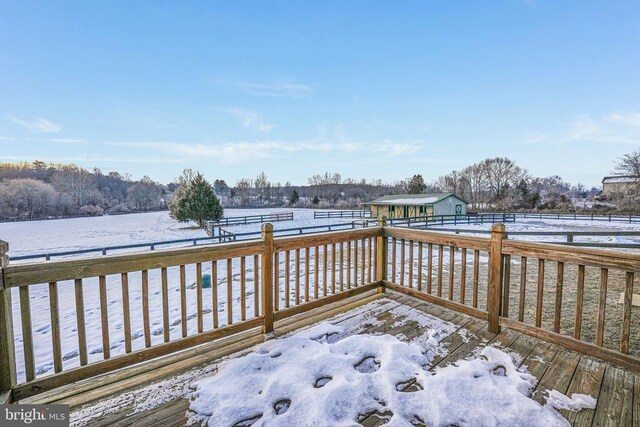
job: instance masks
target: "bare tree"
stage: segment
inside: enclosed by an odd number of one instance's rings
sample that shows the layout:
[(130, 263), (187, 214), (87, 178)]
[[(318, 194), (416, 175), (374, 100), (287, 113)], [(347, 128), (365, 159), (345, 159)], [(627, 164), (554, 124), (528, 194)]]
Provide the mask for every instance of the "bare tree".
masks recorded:
[(482, 162), (483, 167), (485, 170), (488, 186), (491, 191), (494, 200), (500, 200), (506, 197), (508, 188), (515, 185), (527, 176), (527, 172), (518, 166), (510, 159), (501, 157), (497, 157), (492, 159), (487, 159)]
[(59, 191), (65, 192), (71, 195), (77, 207), (82, 206), (85, 202), (85, 197), (92, 184), (92, 177), (88, 171), (75, 165), (71, 164), (72, 165), (64, 165), (55, 175), (53, 183), (54, 187)]
[(476, 163), (465, 168), (461, 172), (467, 187), (466, 193), (473, 208), (477, 208), (482, 201), (483, 192), (485, 194), (487, 187), (487, 176), (485, 170), (481, 164)]
[(614, 173), (622, 175), (629, 175), (640, 176), (640, 148), (627, 154), (626, 154), (621, 157), (615, 162), (615, 166)]
[(249, 179), (243, 179), (238, 180), (235, 186), (240, 197), (240, 203), (243, 207), (249, 204), (250, 190), (252, 186), (252, 181)]

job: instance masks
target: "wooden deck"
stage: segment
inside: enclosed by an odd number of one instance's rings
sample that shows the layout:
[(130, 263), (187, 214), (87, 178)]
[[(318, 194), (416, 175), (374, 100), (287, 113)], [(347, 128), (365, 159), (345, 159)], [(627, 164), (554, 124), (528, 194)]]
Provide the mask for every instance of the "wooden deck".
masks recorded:
[[(389, 291), (385, 294), (367, 293), (366, 297), (342, 301), (284, 321), (276, 329), (280, 335), (340, 313), (335, 323), (345, 322), (352, 317), (353, 308), (372, 302), (382, 305), (382, 298), (389, 300), (374, 316), (378, 321), (361, 328), (361, 333), (378, 334), (392, 334), (408, 341), (424, 332), (414, 320), (398, 322), (411, 311), (413, 316), (421, 313), (428, 314), (455, 324), (462, 333), (452, 333), (443, 342), (449, 352), (445, 357), (435, 356), (432, 369), (449, 364), (469, 356), (479, 347), (497, 345), (520, 356), (521, 362), (539, 380), (531, 397), (544, 404), (547, 390), (555, 389), (564, 394), (581, 393), (590, 395), (597, 399), (597, 409), (576, 412), (562, 411), (563, 415), (574, 425), (587, 426), (640, 426), (640, 374), (619, 368), (540, 340), (506, 329), (499, 334), (489, 333), (487, 322), (397, 293)], [(72, 421), (88, 425), (103, 426), (149, 425), (182, 426), (188, 423), (188, 390), (153, 408), (136, 413), (134, 403), (126, 404), (112, 412), (99, 414), (98, 408), (113, 408), (110, 402), (118, 402), (118, 396), (125, 392), (135, 395), (137, 391), (150, 386), (151, 382), (140, 383), (151, 374), (156, 382), (163, 378), (162, 372), (149, 373), (132, 371), (131, 375), (121, 375), (122, 379), (88, 390), (77, 385), (55, 393), (45, 394), (31, 401), (66, 403), (72, 404)], [(223, 355), (242, 350), (261, 341), (249, 332), (244, 339), (233, 342), (225, 349), (221, 348), (210, 350), (184, 371), (212, 364)], [(367, 427), (385, 424), (384, 414), (364, 414), (359, 421)], [(175, 369), (169, 373), (170, 382), (179, 382), (182, 378)], [(92, 412), (94, 418), (88, 419), (85, 415)]]

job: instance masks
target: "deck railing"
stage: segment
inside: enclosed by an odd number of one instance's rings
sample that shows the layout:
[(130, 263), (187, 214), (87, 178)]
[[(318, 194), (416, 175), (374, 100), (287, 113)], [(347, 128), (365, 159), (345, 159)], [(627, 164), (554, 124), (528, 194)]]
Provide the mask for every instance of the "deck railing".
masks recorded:
[(260, 240), (66, 260), (11, 265), (6, 255), (8, 246), (0, 244), (0, 387), (6, 399), (19, 400), (51, 389), (202, 344), (232, 334), (260, 327), (265, 334), (274, 329), (274, 322), (374, 289), (380, 292), (390, 289), (488, 321), (487, 328), (494, 333), (504, 326), (637, 370), (640, 366), (640, 310), (632, 305), (634, 277), (640, 269), (640, 255), (507, 240), (503, 224), (493, 226), (491, 238), (450, 235), (423, 230), (389, 227), (382, 217), (378, 226), (337, 232), (274, 238), (272, 224), (264, 224)]

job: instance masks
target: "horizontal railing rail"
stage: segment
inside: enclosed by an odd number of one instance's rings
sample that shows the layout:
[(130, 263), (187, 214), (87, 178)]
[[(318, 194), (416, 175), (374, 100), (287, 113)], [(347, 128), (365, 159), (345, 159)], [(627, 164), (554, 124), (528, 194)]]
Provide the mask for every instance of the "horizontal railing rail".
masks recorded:
[(228, 335), (259, 328), (266, 334), (274, 329), (274, 322), (369, 291), (389, 289), (487, 321), (489, 332), (498, 333), (504, 326), (631, 369), (640, 370), (640, 310), (633, 306), (633, 286), (640, 269), (640, 255), (629, 253), (509, 240), (504, 224), (494, 224), (490, 238), (441, 233), (429, 230), (389, 226), (382, 217), (377, 226), (303, 235), (274, 237), (273, 225), (264, 223), (260, 240), (53, 261), (11, 264), (7, 258), (8, 244), (0, 243), (0, 394), (17, 401), (47, 390), (197, 346)]
[[(62, 251), (40, 253), (12, 256), (11, 259), (17, 261), (40, 259), (50, 260), (54, 258), (86, 254), (96, 254), (107, 255), (112, 253), (113, 251), (131, 249), (142, 249), (157, 250), (158, 246), (177, 245), (183, 243), (187, 243), (191, 246), (198, 246), (237, 241), (243, 241), (257, 239), (261, 237), (261, 231), (243, 232), (234, 233), (232, 231), (221, 228), (220, 234), (213, 237), (204, 237), (170, 240), (110, 246)], [(375, 225), (371, 222), (366, 224), (358, 223), (352, 222), (300, 227), (294, 227), (274, 230), (274, 235), (280, 236), (296, 234), (298, 235), (352, 229), (364, 226), (371, 227)]]
[[(620, 231), (616, 230), (606, 231), (577, 231), (568, 230), (564, 231), (511, 231), (507, 232), (507, 237), (526, 236), (538, 236), (542, 237), (547, 236), (561, 236), (567, 238), (562, 241), (539, 241), (539, 243), (556, 244), (561, 244), (570, 246), (604, 248), (617, 248), (640, 249), (640, 242), (636, 243), (616, 242), (581, 241), (579, 242), (575, 241), (575, 237), (640, 237), (640, 231)], [(491, 235), (491, 230), (464, 229), (456, 228), (434, 228), (433, 231), (447, 233), (482, 234)]]

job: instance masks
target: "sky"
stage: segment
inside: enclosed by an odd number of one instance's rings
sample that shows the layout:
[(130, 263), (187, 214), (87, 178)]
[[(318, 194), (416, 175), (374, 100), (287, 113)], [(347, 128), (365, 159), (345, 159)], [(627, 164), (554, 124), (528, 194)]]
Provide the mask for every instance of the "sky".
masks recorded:
[(310, 175), (329, 171), (348, 177), (396, 181), (418, 173), (430, 180), (488, 157), (507, 156), (536, 176), (559, 175), (571, 182), (598, 187), (603, 176), (611, 173), (617, 158), (640, 147), (640, 1), (357, 1), (72, 1), (0, 1), (0, 162), (23, 161), (74, 162), (84, 167), (127, 172), (137, 179), (145, 175), (167, 184), (188, 167), (200, 171), (209, 179), (224, 179), (231, 184), (264, 171), (272, 182), (305, 184)]

